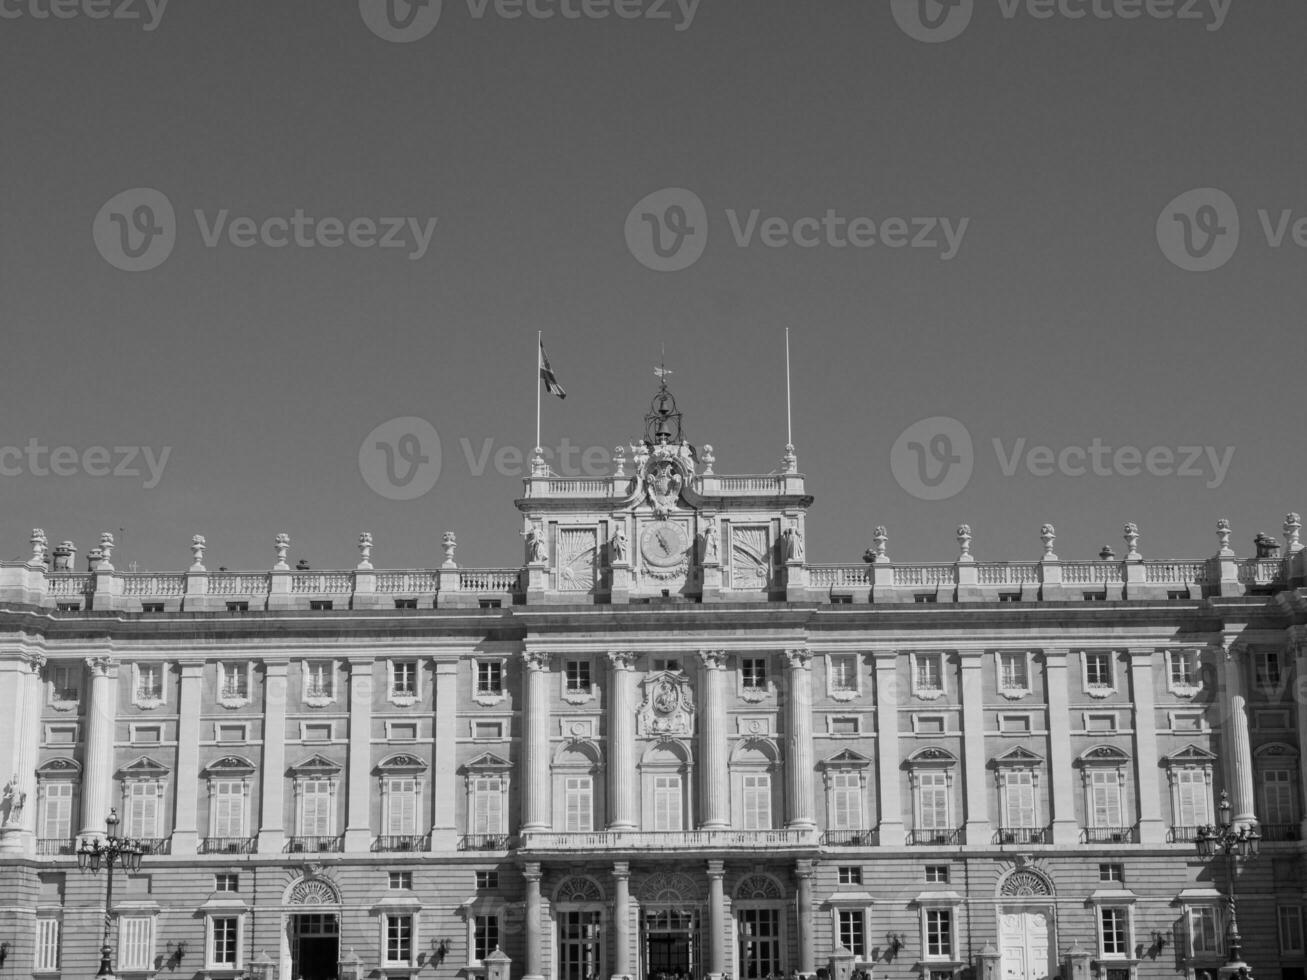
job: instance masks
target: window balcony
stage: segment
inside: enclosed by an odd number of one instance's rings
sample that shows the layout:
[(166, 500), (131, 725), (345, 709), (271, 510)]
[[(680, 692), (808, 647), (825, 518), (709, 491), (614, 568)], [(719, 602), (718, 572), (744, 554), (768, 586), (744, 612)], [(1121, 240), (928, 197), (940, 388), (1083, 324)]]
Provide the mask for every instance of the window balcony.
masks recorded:
[(1167, 837), (1168, 843), (1192, 843), (1197, 841), (1201, 826), (1174, 825), (1170, 827)]
[(1087, 827), (1082, 829), (1082, 842), (1090, 844), (1136, 843), (1136, 837), (1134, 826), (1116, 827), (1103, 826), (1101, 827)]
[(469, 834), (459, 837), (458, 850), (463, 851), (481, 850), (500, 851), (509, 850), (515, 847), (516, 843), (510, 835), (502, 834)]
[(77, 842), (75, 838), (42, 838), (37, 840), (37, 849), (36, 853), (40, 856), (73, 856), (76, 852)]
[(879, 842), (879, 834), (877, 829), (850, 829), (828, 830), (822, 833), (820, 840), (821, 846), (842, 847), (876, 846)]
[(960, 845), (964, 843), (964, 834), (962, 828), (938, 828), (934, 829), (913, 829), (908, 832), (908, 844), (914, 846), (943, 845)]
[(241, 837), (234, 838), (218, 837), (205, 837), (200, 840), (199, 854), (252, 854), (255, 850), (256, 842), (255, 838)]
[(296, 836), (289, 838), (286, 848), (289, 853), (340, 853), (343, 849), (343, 838), (337, 834), (336, 836)]
[(1262, 836), (1262, 841), (1275, 842), (1293, 842), (1302, 840), (1301, 825), (1297, 823), (1278, 823), (1274, 824), (1258, 824), (1258, 829)]
[(141, 849), (142, 855), (167, 855), (171, 853), (171, 837), (161, 838), (133, 838), (134, 843)]
[(1047, 827), (1000, 827), (994, 834), (994, 843), (1005, 845), (1012, 844), (1046, 844), (1051, 843), (1051, 836)]
[(430, 850), (430, 835), (384, 835), (376, 838), (373, 843), (372, 848), (373, 852), (422, 852)]

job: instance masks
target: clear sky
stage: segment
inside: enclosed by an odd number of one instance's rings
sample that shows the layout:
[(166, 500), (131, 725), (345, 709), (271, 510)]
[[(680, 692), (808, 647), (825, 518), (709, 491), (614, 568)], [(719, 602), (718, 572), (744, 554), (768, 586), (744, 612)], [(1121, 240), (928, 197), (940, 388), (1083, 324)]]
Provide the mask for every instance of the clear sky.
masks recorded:
[[(536, 330), (569, 397), (544, 401), (543, 444), (610, 448), (640, 436), (662, 348), (692, 441), (714, 445), (719, 473), (772, 472), (785, 448), (784, 328), (791, 328), (795, 445), (812, 495), (808, 560), (855, 561), (884, 523), (895, 560), (951, 560), (957, 523), (971, 523), (979, 559), (1036, 559), (1041, 522), (1055, 522), (1062, 558), (1089, 558), (1135, 520), (1146, 557), (1205, 557), (1216, 549), (1215, 520), (1230, 517), (1241, 555), (1290, 510), (1306, 511), (1302, 312), (1307, 304), (1307, 203), (1301, 0), (974, 0), (955, 9), (920, 0), (943, 27), (912, 26), (917, 0), (705, 0), (701, 3), (453, 0), (419, 9), (383, 0), (52, 0), (0, 0), (0, 77), (4, 80), (0, 242), (0, 558), (25, 558), (32, 526), (89, 550), (102, 530), (123, 530), (115, 565), (184, 569), (193, 532), (207, 535), (209, 567), (270, 568), (277, 531), (316, 568), (353, 566), (358, 532), (373, 532), (377, 567), (436, 566), (442, 531), (457, 532), (461, 565), (516, 565), (522, 558), (515, 453), (534, 442)], [(439, 436), (439, 479), (416, 499), (376, 490), (377, 440), (392, 441), (395, 472), (436, 451), (429, 436), (376, 427), (405, 416), (427, 420)], [(704, 249), (678, 271), (658, 271), (646, 239), (656, 220), (667, 235), (688, 223)], [(121, 269), (146, 243), (167, 256), (144, 272)], [(1191, 222), (1190, 260), (1220, 267), (1189, 272), (1174, 243)], [(903, 432), (930, 417), (956, 419), (973, 440), (968, 454), (955, 423)], [(972, 475), (948, 482), (937, 468), (966, 456)]]

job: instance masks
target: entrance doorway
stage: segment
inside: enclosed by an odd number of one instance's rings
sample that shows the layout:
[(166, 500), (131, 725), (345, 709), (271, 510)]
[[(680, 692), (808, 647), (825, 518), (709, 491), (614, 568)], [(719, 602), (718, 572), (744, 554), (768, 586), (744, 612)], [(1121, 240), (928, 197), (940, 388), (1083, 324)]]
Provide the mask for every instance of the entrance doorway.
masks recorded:
[(698, 916), (695, 911), (678, 909), (647, 910), (643, 918), (646, 980), (674, 980), (697, 977), (700, 972), (698, 944)]
[(336, 980), (338, 973), (339, 951), (339, 920), (336, 914), (294, 914), (290, 920), (290, 946), (293, 977), (298, 980)]
[(1054, 948), (1051, 915), (1044, 909), (1005, 909), (1000, 912), (1000, 942), (1003, 980), (1043, 980), (1054, 973), (1051, 955)]

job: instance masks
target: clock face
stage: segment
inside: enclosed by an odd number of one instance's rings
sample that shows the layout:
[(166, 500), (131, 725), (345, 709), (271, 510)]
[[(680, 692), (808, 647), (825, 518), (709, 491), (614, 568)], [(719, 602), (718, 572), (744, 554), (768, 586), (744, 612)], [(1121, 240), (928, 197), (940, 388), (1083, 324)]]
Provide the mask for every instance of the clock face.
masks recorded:
[(656, 566), (671, 566), (680, 563), (684, 558), (688, 543), (685, 531), (679, 525), (669, 522), (656, 522), (646, 527), (641, 537), (643, 558), (650, 564)]

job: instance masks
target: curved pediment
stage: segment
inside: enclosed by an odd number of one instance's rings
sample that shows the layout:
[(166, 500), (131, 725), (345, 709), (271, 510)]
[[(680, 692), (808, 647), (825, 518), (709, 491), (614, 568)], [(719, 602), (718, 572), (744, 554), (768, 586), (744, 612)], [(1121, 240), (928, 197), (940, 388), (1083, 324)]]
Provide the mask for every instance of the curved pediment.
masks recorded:
[(215, 761), (205, 768), (202, 772), (208, 776), (248, 776), (253, 774), (257, 767), (248, 759), (237, 756), (226, 756)]
[(907, 758), (906, 763), (909, 768), (946, 767), (956, 765), (958, 761), (957, 757), (947, 750), (937, 746), (928, 746), (913, 753)]
[(427, 763), (422, 759), (410, 753), (401, 752), (390, 755), (377, 764), (376, 771), (382, 774), (414, 774), (427, 771)]
[(1129, 763), (1130, 757), (1125, 751), (1113, 745), (1105, 744), (1099, 744), (1088, 749), (1080, 755), (1078, 760), (1081, 765), (1122, 766)]

